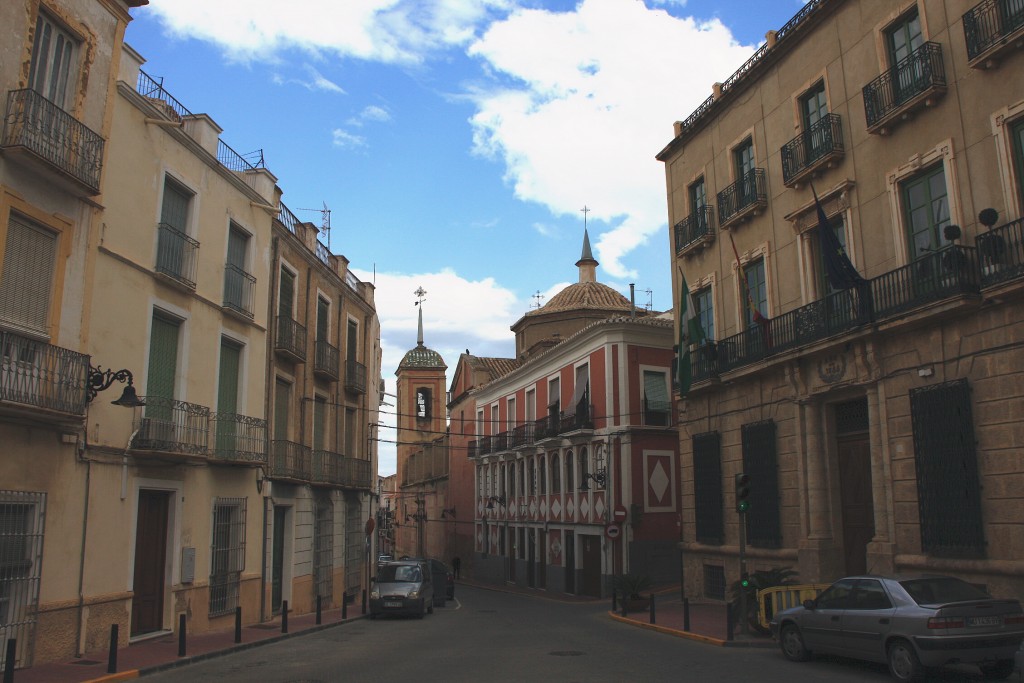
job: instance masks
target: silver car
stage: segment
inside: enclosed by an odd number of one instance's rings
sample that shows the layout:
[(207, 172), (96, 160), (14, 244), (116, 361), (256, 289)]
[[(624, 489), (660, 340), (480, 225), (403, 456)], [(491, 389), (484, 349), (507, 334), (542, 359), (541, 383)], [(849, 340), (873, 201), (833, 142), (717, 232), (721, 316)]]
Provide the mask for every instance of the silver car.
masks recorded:
[(781, 611), (772, 618), (771, 629), (785, 656), (792, 661), (806, 661), (812, 652), (833, 654), (888, 664), (892, 676), (900, 681), (922, 681), (929, 669), (956, 663), (977, 665), (987, 680), (1000, 680), (1009, 677), (1015, 669), (1014, 657), (1024, 638), (1024, 615), (1017, 599), (995, 599), (980, 589), (957, 578), (938, 576), (891, 578), (876, 576), (856, 576), (840, 579), (813, 600), (807, 600), (800, 606)]
[(383, 614), (409, 615), (421, 618), (428, 613), (433, 613), (433, 583), (429, 566), (420, 560), (386, 562), (379, 565), (376, 578), (371, 588), (369, 603), (369, 615), (371, 619)]

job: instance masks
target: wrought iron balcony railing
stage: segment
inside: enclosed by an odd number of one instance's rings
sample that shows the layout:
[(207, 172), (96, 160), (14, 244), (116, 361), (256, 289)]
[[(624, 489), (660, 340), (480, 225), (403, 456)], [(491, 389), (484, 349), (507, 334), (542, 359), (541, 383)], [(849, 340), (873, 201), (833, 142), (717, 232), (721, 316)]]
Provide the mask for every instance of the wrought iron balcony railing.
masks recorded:
[(995, 52), (1002, 46), (1013, 47), (1011, 37), (1024, 27), (1024, 2), (1020, 0), (984, 0), (969, 10), (962, 16), (968, 59), (972, 64), (981, 57), (986, 57)]
[(732, 222), (764, 208), (767, 204), (767, 190), (765, 169), (755, 168), (717, 194), (717, 200), (720, 225), (724, 227)]
[(345, 389), (354, 393), (361, 394), (365, 394), (367, 387), (367, 370), (365, 365), (353, 359), (347, 359), (345, 365)]
[(1024, 219), (1019, 219), (979, 235), (976, 239), (976, 243), (980, 265), (982, 286), (990, 286), (1021, 277), (1024, 273)]
[(80, 416), (84, 415), (87, 401), (87, 378), (89, 367), (89, 356), (26, 337), (13, 332), (1, 331), (0, 336), (0, 348), (2, 355), (0, 362), (0, 401)]
[(714, 235), (712, 206), (706, 205), (696, 209), (688, 216), (677, 223), (674, 227), (676, 251), (680, 252), (687, 247), (697, 242)]
[(876, 132), (884, 130), (886, 124), (909, 112), (917, 105), (928, 101), (928, 97), (945, 92), (946, 84), (941, 44), (933, 42), (927, 42), (862, 88), (868, 132)]
[(559, 415), (557, 412), (535, 420), (534, 426), (534, 436), (536, 441), (540, 441), (548, 438), (557, 437), (559, 433), (560, 420)]
[(515, 448), (532, 444), (534, 441), (535, 425), (534, 421), (518, 426), (513, 429), (511, 434), (510, 447)]
[(159, 396), (145, 396), (143, 412), (134, 425), (137, 433), (132, 444), (133, 449), (201, 456), (207, 455), (209, 451), (208, 445), (210, 421), (210, 411), (208, 407)]
[(470, 440), (467, 444), (467, 457), (472, 458), (478, 457), (480, 455), (479, 442), (478, 440)]
[(844, 152), (841, 118), (838, 114), (831, 113), (822, 117), (819, 121), (783, 146), (781, 151), (784, 185), (793, 186), (829, 162), (842, 156)]
[(186, 234), (165, 223), (158, 223), (158, 243), (156, 271), (181, 283), (190, 289), (196, 289), (196, 267), (199, 242)]
[[(979, 236), (979, 244), (987, 234), (1003, 237), (1000, 248), (966, 246), (951, 244), (937, 251), (927, 253), (911, 263), (866, 281), (859, 287), (834, 292), (821, 299), (771, 319), (764, 323), (716, 342), (709, 342), (691, 352), (691, 371), (694, 382), (716, 377), (721, 373), (855, 329), (871, 322), (902, 315), (931, 303), (959, 296), (979, 294), (982, 286), (1024, 276), (1024, 220), (1019, 220)], [(981, 249), (991, 249), (1000, 253), (998, 264), (987, 262)]]
[(99, 194), (101, 171), (105, 144), (102, 137), (36, 91), (29, 89), (8, 91), (1, 147), (8, 149), (21, 149), (72, 179), (92, 195)]
[(339, 349), (324, 340), (318, 339), (315, 343), (314, 370), (315, 373), (329, 378), (335, 381), (339, 379)]
[(591, 405), (586, 403), (581, 403), (572, 410), (561, 413), (559, 420), (559, 434), (584, 429), (593, 429), (593, 410)]
[(234, 311), (248, 318), (254, 318), (254, 298), (256, 278), (237, 266), (230, 264), (226, 264), (225, 269), (224, 300), (224, 307)]
[(211, 413), (210, 420), (213, 426), (214, 438), (213, 457), (219, 461), (263, 464), (267, 464), (267, 421), (263, 419), (230, 413)]
[(491, 445), (493, 452), (500, 452), (509, 450), (510, 446), (510, 432), (506, 431), (493, 436)]
[(284, 479), (303, 482), (311, 481), (312, 474), (312, 466), (311, 449), (298, 443), (284, 440), (273, 440), (271, 444), (271, 453), (268, 476), (275, 479)]
[(296, 321), (292, 320), (290, 316), (284, 316), (278, 315), (275, 342), (275, 351), (284, 355), (296, 362), (304, 362), (306, 358), (307, 337), (306, 328)]

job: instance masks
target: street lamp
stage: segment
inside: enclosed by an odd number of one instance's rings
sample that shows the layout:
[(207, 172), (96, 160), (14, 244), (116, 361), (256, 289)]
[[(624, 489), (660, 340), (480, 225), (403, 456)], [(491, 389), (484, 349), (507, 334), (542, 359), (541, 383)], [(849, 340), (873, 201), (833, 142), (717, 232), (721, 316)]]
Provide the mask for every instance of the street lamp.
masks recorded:
[(99, 392), (104, 391), (112, 385), (115, 380), (127, 384), (119, 398), (111, 402), (114, 405), (132, 408), (146, 405), (144, 401), (138, 397), (133, 384), (133, 375), (129, 370), (123, 369), (116, 371), (104, 370), (99, 366), (94, 367), (90, 365), (87, 383), (87, 401), (91, 402)]
[(580, 491), (590, 491), (588, 480), (593, 480), (602, 490), (606, 484), (607, 470), (603, 468), (593, 473), (588, 473), (583, 476), (581, 483), (578, 489)]

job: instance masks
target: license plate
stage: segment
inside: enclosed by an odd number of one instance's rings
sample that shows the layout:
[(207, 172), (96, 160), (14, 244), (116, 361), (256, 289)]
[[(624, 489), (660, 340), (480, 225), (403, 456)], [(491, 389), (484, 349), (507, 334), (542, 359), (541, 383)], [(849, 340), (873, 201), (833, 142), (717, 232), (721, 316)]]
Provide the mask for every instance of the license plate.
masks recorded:
[(1001, 625), (1002, 621), (1001, 617), (997, 616), (984, 616), (980, 617), (967, 617), (967, 627), (996, 626)]
[(384, 604), (385, 607), (394, 608), (401, 608), (402, 606), (402, 602), (388, 601), (387, 600)]

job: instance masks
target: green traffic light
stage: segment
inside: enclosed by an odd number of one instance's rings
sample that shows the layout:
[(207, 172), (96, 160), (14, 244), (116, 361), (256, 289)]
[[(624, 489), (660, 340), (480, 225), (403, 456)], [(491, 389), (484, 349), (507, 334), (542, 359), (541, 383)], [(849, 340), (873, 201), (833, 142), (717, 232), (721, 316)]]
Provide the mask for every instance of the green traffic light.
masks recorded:
[(744, 513), (748, 511), (750, 507), (750, 503), (746, 500), (740, 501), (738, 506), (739, 512)]
[(749, 580), (747, 579), (743, 579), (741, 583), (743, 588), (748, 588), (750, 584)]

